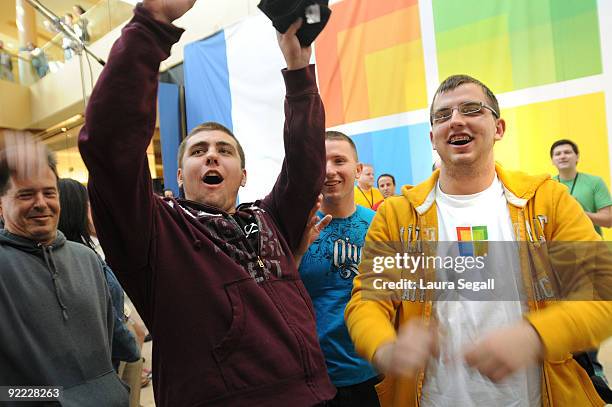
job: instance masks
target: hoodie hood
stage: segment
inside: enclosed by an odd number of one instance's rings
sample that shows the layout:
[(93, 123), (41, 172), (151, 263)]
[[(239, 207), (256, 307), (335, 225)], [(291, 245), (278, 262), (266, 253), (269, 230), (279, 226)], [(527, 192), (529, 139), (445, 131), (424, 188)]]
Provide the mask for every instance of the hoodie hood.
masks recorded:
[[(21, 236), (13, 234), (5, 229), (1, 229), (0, 232), (0, 244), (5, 244), (16, 248), (22, 251), (42, 257), (41, 245), (39, 242), (31, 240)], [(63, 246), (67, 240), (61, 231), (57, 230), (57, 235), (54, 241), (46, 247), (53, 247), (54, 250)]]
[[(521, 208), (525, 207), (527, 201), (533, 197), (538, 187), (551, 178), (549, 174), (531, 175), (522, 172), (505, 170), (499, 163), (496, 163), (495, 168), (496, 173), (502, 184), (507, 201), (512, 205)], [(404, 186), (401, 190), (403, 196), (407, 198), (414, 207), (420, 216), (429, 210), (435, 200), (435, 187), (441, 171), (437, 168), (427, 180), (415, 186)]]

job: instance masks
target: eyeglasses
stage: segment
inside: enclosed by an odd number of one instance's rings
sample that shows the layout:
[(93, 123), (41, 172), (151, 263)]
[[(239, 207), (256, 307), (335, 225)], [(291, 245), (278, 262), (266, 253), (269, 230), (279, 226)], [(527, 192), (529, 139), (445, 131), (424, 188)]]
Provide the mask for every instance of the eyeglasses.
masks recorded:
[(467, 101), (462, 103), (455, 107), (449, 107), (440, 109), (436, 111), (432, 114), (431, 119), (432, 123), (441, 123), (446, 121), (450, 119), (455, 109), (462, 115), (467, 116), (474, 116), (481, 112), (483, 108), (491, 111), (495, 118), (499, 118), (499, 114), (491, 107), (487, 105), (482, 102), (471, 101)]

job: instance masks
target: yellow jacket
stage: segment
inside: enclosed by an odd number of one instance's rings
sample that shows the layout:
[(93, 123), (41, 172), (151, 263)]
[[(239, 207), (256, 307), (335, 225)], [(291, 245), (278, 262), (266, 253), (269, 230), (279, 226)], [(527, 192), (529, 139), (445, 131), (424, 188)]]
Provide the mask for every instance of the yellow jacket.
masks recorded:
[[(600, 342), (612, 335), (612, 301), (583, 301), (587, 296), (580, 296), (581, 301), (559, 301), (536, 292), (537, 281), (551, 269), (550, 242), (593, 242), (588, 250), (573, 258), (572, 272), (564, 275), (568, 279), (576, 278), (579, 269), (588, 268), (582, 260), (599, 254), (596, 273), (600, 273), (598, 281), (612, 281), (612, 263), (606, 246), (579, 205), (568, 193), (564, 186), (550, 179), (548, 175), (530, 176), (523, 173), (507, 171), (497, 164), (496, 172), (503, 185), (512, 222), (518, 235), (521, 270), (528, 298), (529, 312), (524, 315), (540, 335), (545, 349), (542, 379), (542, 406), (604, 406), (603, 402), (596, 392), (587, 374), (573, 359), (571, 353), (596, 348)], [(372, 361), (375, 351), (383, 344), (395, 340), (397, 327), (414, 317), (429, 321), (432, 311), (432, 299), (428, 293), (406, 297), (372, 297), (372, 279), (381, 275), (373, 272), (373, 257), (385, 253), (391, 256), (397, 252), (397, 241), (403, 247), (423, 249), (427, 241), (435, 241), (437, 234), (437, 210), (435, 200), (435, 186), (440, 172), (436, 170), (428, 180), (416, 186), (402, 189), (402, 195), (388, 198), (380, 207), (367, 234), (359, 275), (355, 278), (352, 296), (345, 310), (346, 323), (356, 349), (367, 360)], [(421, 371), (415, 378), (395, 377), (388, 376), (376, 386), (381, 405), (401, 407), (418, 406), (425, 373)], [(577, 291), (594, 290), (593, 279), (590, 284), (571, 282)], [(610, 300), (609, 284), (605, 284), (604, 299)]]

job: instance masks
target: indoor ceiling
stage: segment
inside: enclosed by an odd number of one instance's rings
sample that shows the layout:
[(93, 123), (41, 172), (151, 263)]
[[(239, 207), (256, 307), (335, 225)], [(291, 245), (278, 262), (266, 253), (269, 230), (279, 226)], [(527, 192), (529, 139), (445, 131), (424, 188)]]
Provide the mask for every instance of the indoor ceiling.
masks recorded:
[[(7, 48), (15, 50), (18, 48), (18, 36), (16, 22), (16, 11), (15, 0), (0, 0), (0, 40), (3, 40)], [(60, 16), (67, 12), (72, 12), (72, 6), (78, 4), (87, 9), (101, 0), (39, 0), (39, 2), (55, 13)], [(37, 30), (38, 38), (38, 44), (41, 45), (49, 41), (55, 34), (45, 29), (43, 25), (44, 18), (36, 11)]]

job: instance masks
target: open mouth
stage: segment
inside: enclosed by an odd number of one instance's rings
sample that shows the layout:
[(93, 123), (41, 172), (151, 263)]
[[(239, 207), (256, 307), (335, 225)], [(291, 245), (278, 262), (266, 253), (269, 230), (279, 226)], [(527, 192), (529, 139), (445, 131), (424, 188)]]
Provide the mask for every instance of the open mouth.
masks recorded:
[(223, 182), (223, 178), (218, 172), (214, 171), (209, 171), (204, 175), (203, 180), (204, 183), (210, 185), (217, 185)]
[(336, 180), (334, 181), (327, 181), (323, 184), (328, 187), (335, 186), (341, 183), (339, 182), (341, 181)]
[(457, 146), (462, 146), (467, 144), (469, 143), (474, 139), (470, 136), (466, 135), (455, 135), (457, 136), (452, 136), (449, 140), (449, 144)]

